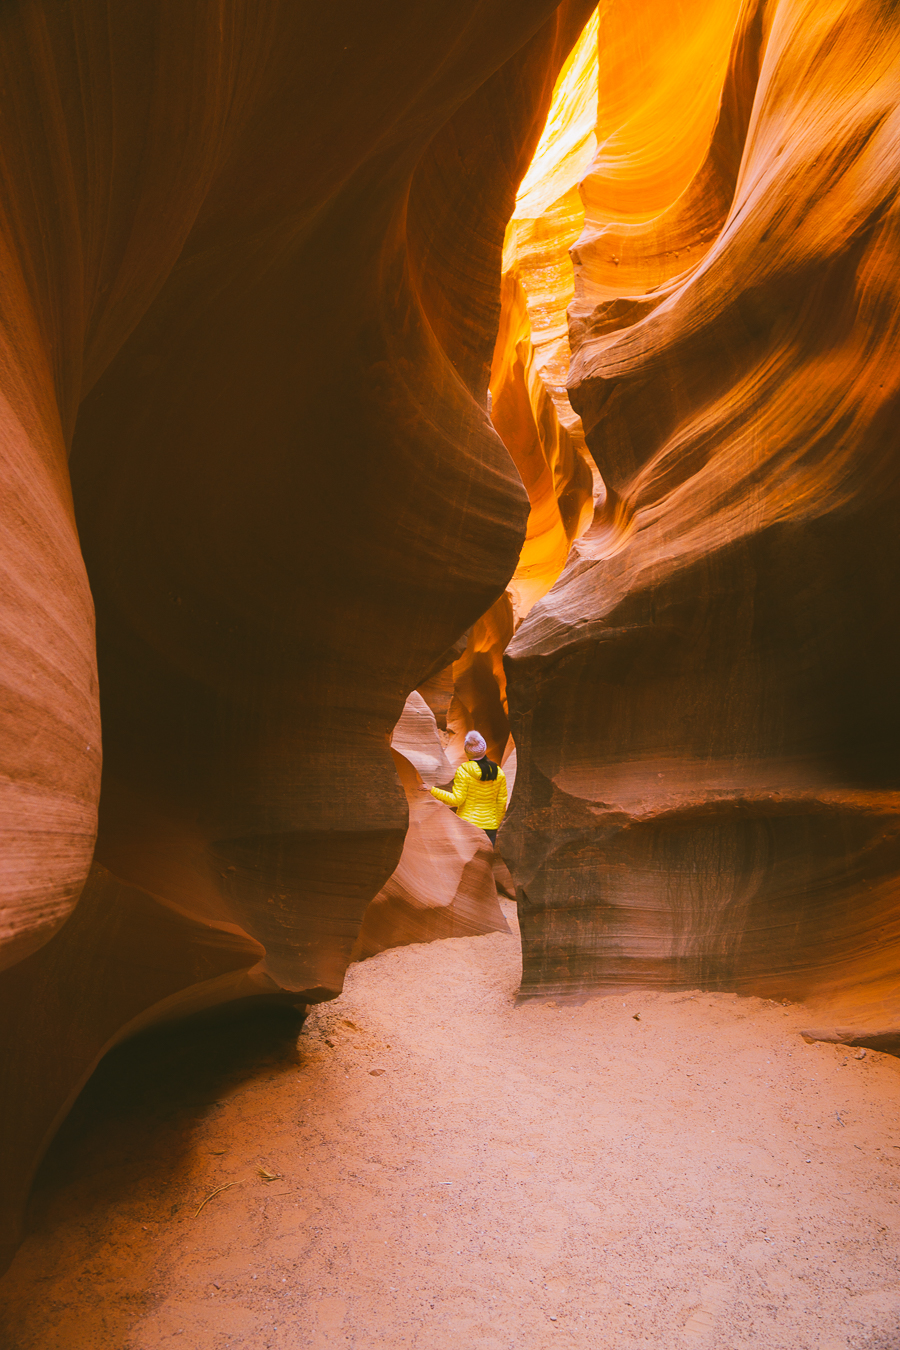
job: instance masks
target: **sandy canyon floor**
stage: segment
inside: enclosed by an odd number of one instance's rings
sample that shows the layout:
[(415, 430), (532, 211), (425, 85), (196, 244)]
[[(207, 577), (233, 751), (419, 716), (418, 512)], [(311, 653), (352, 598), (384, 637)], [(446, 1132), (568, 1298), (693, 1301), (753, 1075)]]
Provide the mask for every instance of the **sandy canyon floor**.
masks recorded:
[(230, 1024), (156, 1032), (112, 1054), (97, 1074), (51, 1150), (36, 1187), (26, 1244), (0, 1286), (0, 1342), (5, 1350), (280, 1350), (586, 1347), (667, 1350), (892, 1350), (900, 1345), (900, 1120), (900, 1060), (800, 1040), (809, 1010), (722, 994), (620, 995), (573, 1004), (513, 1003), (520, 969), (517, 937), (496, 935), (391, 950), (352, 969), (342, 999), (314, 1010), (298, 1037), (296, 1020), (271, 1012)]

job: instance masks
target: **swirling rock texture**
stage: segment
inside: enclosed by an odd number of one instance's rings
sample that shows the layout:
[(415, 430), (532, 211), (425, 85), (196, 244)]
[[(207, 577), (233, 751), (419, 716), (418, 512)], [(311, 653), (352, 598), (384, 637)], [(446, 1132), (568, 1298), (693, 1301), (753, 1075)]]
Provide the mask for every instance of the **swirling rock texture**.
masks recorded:
[(626, 986), (729, 988), (832, 1003), (835, 1024), (896, 1028), (900, 933), (900, 725), (895, 687), (900, 540), (897, 529), (900, 282), (900, 83), (900, 14), (875, 0), (749, 0), (744, 4), (611, 4), (601, 15), (598, 152), (584, 183), (585, 231), (573, 250), (577, 287), (570, 313), (570, 397), (610, 495), (552, 591), (532, 609), (513, 639), (506, 663), (511, 720), (519, 761), (517, 792), (500, 842), (518, 883), (524, 943), (524, 993)]
[(491, 417), (521, 475), (530, 504), (525, 540), (508, 590), (470, 629), (466, 650), (452, 665), (453, 694), (446, 717), (453, 758), (462, 759), (464, 734), (475, 727), (486, 737), (490, 756), (502, 760), (508, 744), (509, 726), (503, 655), (518, 624), (555, 581), (564, 567), (572, 540), (590, 524), (596, 498), (602, 497), (602, 483), (585, 446), (580, 419), (572, 408), (565, 389), (569, 362), (566, 307), (574, 292), (573, 269), (567, 253), (585, 223), (578, 183), (596, 150), (598, 9), (594, 11), (559, 74), (545, 128), (519, 192), (504, 240), (500, 321), (491, 370)]
[[(281, 0), (204, 0), (140, 7), (79, 0), (56, 6), (13, 0), (0, 10), (0, 230), (3, 457), (4, 842), (2, 932), (9, 968), (0, 988), (12, 1049), (4, 1071), (2, 1160), (3, 1234), (13, 1233), (32, 1166), (99, 1055), (118, 1038), (150, 1020), (245, 995), (310, 1001), (337, 993), (366, 908), (399, 863), (409, 812), (387, 743), (408, 692), (444, 665), (455, 641), (500, 595), (515, 566), (526, 523), (527, 495), (485, 412), (504, 229), (545, 117), (556, 73), (592, 8), (578, 0), (515, 0), (300, 6)], [(93, 878), (67, 924), (89, 869)]]
[(578, 185), (595, 151), (598, 90), (598, 9), (585, 28), (557, 81), (550, 113), (534, 158), (520, 188), (504, 242), (501, 319), (491, 372), (492, 420), (515, 461), (529, 493), (531, 509), (525, 539), (514, 576), (507, 588), (516, 625), (557, 579), (565, 564), (571, 543), (590, 523), (596, 489), (603, 489), (585, 445), (581, 423), (565, 391), (570, 361), (566, 309), (574, 294), (574, 274), (568, 251), (583, 229), (584, 209)]

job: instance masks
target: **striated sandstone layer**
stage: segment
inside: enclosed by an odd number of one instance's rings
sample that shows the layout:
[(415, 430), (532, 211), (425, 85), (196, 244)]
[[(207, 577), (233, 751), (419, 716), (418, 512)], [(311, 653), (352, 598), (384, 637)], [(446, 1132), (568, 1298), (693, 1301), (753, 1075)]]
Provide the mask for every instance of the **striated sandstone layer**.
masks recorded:
[[(525, 993), (633, 986), (728, 988), (830, 1001), (837, 1025), (896, 1027), (900, 937), (900, 718), (893, 677), (900, 655), (894, 612), (900, 579), (898, 438), (900, 306), (900, 15), (873, 0), (755, 0), (711, 6), (697, 2), (667, 16), (663, 5), (613, 3), (601, 19), (598, 152), (584, 183), (585, 231), (576, 246), (569, 394), (610, 495), (552, 591), (531, 610), (512, 642), (506, 663), (511, 722), (519, 757), (517, 792), (500, 841), (519, 885)], [(689, 36), (690, 66), (672, 70), (672, 24)], [(703, 83), (718, 70), (720, 97)]]
[[(139, 1023), (208, 1002), (264, 993), (306, 1003), (338, 992), (366, 909), (400, 860), (409, 812), (387, 743), (409, 691), (444, 666), (457, 639), (504, 591), (525, 533), (527, 494), (486, 412), (504, 230), (546, 114), (556, 74), (591, 9), (579, 0), (504, 0), (326, 7), (315, 13), (282, 0), (193, 0), (185, 6), (111, 7), (102, 0), (47, 6), (15, 0), (0, 9), (0, 263), (5, 299), (0, 325), (0, 419), (4, 432), (0, 533), (4, 741), (0, 939), (13, 966), (0, 981), (0, 1005), (32, 1007), (51, 986), (79, 991), (47, 1002), (29, 1045), (9, 1045), (0, 1092), (23, 1107), (5, 1114), (1, 1154), (10, 1202), (3, 1238), (14, 1232), (23, 1188), (49, 1134), (101, 1053)], [(67, 925), (91, 862), (98, 870)], [(143, 948), (153, 957), (128, 975)]]

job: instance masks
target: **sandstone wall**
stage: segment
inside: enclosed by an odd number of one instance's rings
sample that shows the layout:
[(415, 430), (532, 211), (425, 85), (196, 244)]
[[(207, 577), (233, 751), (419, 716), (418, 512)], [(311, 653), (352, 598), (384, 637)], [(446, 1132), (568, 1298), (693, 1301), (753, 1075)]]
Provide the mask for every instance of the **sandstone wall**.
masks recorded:
[[(552, 591), (533, 608), (513, 639), (506, 662), (512, 728), (518, 749), (518, 789), (500, 842), (520, 888), (526, 993), (635, 985), (728, 987), (791, 997), (826, 996), (873, 1022), (894, 1022), (900, 933), (900, 729), (893, 677), (898, 657), (898, 363), (900, 28), (896, 11), (868, 0), (821, 7), (809, 0), (749, 0), (744, 5), (682, 6), (696, 39), (690, 69), (724, 76), (720, 97), (670, 69), (681, 48), (662, 6), (613, 4), (600, 21), (600, 148), (584, 184), (586, 229), (575, 247), (576, 291), (569, 317), (573, 359), (568, 391), (610, 495)], [(662, 171), (677, 126), (685, 152)]]
[(520, 189), (504, 238), (500, 319), (491, 367), (491, 420), (517, 467), (530, 500), (526, 534), (508, 590), (470, 629), (466, 650), (452, 665), (453, 697), (447, 716), (454, 757), (462, 759), (464, 734), (475, 727), (487, 738), (489, 755), (500, 761), (508, 745), (509, 727), (503, 655), (518, 624), (555, 581), (564, 567), (572, 540), (586, 528), (603, 493), (602, 483), (587, 450), (579, 418), (566, 393), (569, 359), (566, 308), (574, 293), (574, 271), (567, 251), (584, 227), (584, 208), (578, 186), (596, 148), (599, 10), (595, 10), (559, 73), (546, 124)]
[[(337, 993), (367, 905), (398, 865), (409, 815), (387, 742), (409, 691), (444, 664), (451, 645), (501, 593), (514, 568), (526, 522), (527, 495), (485, 411), (504, 228), (545, 117), (556, 72), (591, 9), (579, 0), (509, 0), (308, 6), (277, 0), (203, 0), (147, 6), (12, 0), (0, 9), (0, 277), (0, 416), (3, 422), (0, 620), (4, 666), (3, 855), (0, 932), (10, 967), (0, 985), (9, 1036), (3, 1078), (3, 1158), (4, 1234), (12, 1234), (33, 1164), (103, 1049), (144, 1022), (223, 999), (260, 995), (306, 1001)], [(69, 922), (92, 861), (93, 879)]]

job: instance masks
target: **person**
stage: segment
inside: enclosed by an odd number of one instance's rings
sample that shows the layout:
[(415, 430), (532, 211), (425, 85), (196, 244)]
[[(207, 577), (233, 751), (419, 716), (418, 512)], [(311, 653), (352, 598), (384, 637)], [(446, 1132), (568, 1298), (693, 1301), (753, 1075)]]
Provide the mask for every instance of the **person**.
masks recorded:
[(434, 797), (456, 809), (459, 818), (467, 820), (484, 830), (493, 846), (507, 805), (507, 784), (505, 774), (500, 766), (486, 757), (486, 740), (476, 731), (470, 731), (465, 738), (466, 759), (456, 771), (452, 793), (433, 787), (428, 789)]

